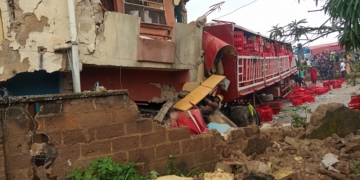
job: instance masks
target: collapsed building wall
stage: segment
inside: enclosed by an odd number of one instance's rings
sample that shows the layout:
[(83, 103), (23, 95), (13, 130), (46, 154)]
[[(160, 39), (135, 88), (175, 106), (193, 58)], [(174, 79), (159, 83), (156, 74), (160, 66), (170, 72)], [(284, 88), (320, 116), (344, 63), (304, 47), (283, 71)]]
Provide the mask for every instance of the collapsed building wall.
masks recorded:
[[(78, 34), (80, 71), (86, 65), (90, 66), (134, 68), (139, 70), (174, 71), (188, 71), (187, 79), (180, 83), (192, 81), (198, 81), (198, 69), (203, 69), (202, 52), (202, 29), (192, 25), (181, 23), (171, 23), (172, 38), (168, 40), (151, 39), (140, 34), (141, 25), (140, 18), (133, 16), (116, 12), (104, 12), (100, 4), (100, 0), (74, 0)], [(70, 32), (67, 1), (37, 0), (32, 1), (24, 0), (0, 1), (2, 28), (3, 41), (0, 37), (2, 45), (0, 49), (0, 82), (7, 80), (22, 72), (32, 72), (40, 70), (44, 70), (49, 73), (57, 71), (70, 71), (69, 54), (65, 51), (55, 51), (54, 46), (63, 45), (70, 42)], [(167, 97), (166, 93), (170, 90), (176, 93), (175, 85), (163, 84), (159, 82), (142, 82), (141, 83), (161, 91), (161, 95), (153, 96), (153, 99), (142, 99), (146, 101), (162, 102), (174, 99)], [(96, 79), (82, 86), (91, 87), (96, 83)], [(64, 78), (65, 84), (71, 84), (71, 78)], [(121, 87), (104, 87), (110, 89), (124, 89)], [(70, 88), (66, 87), (61, 92), (69, 92)], [(103, 76), (111, 76), (108, 72)], [(84, 75), (81, 79), (88, 79)], [(166, 3), (174, 2), (169, 0)]]
[[(213, 135), (207, 134), (191, 137), (188, 128), (167, 129), (148, 119), (142, 119), (135, 104), (129, 100), (126, 90), (102, 93), (87, 93), (63, 95), (44, 96), (14, 97), (10, 98), (11, 108), (3, 100), (2, 119), (2, 131), (4, 142), (0, 149), (1, 157), (5, 157), (5, 163), (0, 157), (0, 171), (4, 171), (3, 167), (6, 167), (6, 173), (1, 173), (1, 177), (5, 174), (7, 179), (28, 179), (50, 177), (54, 179), (60, 179), (76, 168), (87, 166), (92, 160), (107, 156), (119, 163), (136, 162), (138, 170), (143, 174), (147, 174), (151, 170), (155, 170), (165, 175), (170, 153), (176, 157), (175, 166), (184, 173), (197, 167), (207, 170), (212, 170), (217, 160), (214, 144), (215, 139)], [(46, 168), (42, 166), (48, 164)]]

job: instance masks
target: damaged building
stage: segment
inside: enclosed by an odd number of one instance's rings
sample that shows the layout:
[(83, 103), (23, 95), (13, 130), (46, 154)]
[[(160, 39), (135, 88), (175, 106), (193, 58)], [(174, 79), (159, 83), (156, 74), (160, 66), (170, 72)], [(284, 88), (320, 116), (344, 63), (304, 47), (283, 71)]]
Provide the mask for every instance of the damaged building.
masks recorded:
[(188, 0), (150, 0), (146, 1), (130, 0), (81, 0), (61, 1), (39, 0), (32, 1), (22, 0), (8, 0), (0, 2), (1, 18), (1, 25), (0, 76), (1, 86), (13, 95), (64, 94), (74, 92), (92, 91), (95, 84), (102, 86), (109, 90), (128, 89), (131, 100), (142, 102), (164, 102), (168, 100), (174, 100), (185, 82), (198, 81), (198, 70), (202, 63), (202, 28), (187, 24), (187, 18), (185, 6)]

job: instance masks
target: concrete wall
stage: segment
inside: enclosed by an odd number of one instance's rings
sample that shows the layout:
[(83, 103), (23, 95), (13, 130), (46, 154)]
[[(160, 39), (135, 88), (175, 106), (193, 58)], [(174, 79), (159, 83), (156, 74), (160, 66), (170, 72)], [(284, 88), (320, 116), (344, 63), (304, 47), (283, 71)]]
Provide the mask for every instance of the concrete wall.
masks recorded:
[[(217, 160), (214, 135), (210, 134), (205, 134), (191, 137), (188, 128), (167, 129), (148, 119), (141, 119), (135, 104), (130, 101), (126, 92), (120, 91), (106, 93), (90, 93), (63, 95), (32, 97), (25, 98), (20, 97), (11, 99), (12, 109), (4, 104), (2, 123), (4, 127), (4, 140), (5, 153), (0, 149), (0, 177), (4, 175), (4, 166), (3, 157), (5, 157), (6, 175), (8, 179), (33, 179), (33, 176), (43, 176), (48, 173), (55, 179), (60, 179), (75, 168), (87, 166), (92, 160), (106, 156), (110, 157), (118, 163), (131, 162), (137, 162), (137, 168), (143, 175), (152, 170), (165, 174), (169, 154), (176, 156), (175, 166), (184, 173), (197, 167), (206, 170), (212, 170)], [(46, 172), (41, 166), (34, 168), (33, 156), (35, 158), (51, 144), (57, 149), (58, 155), (52, 168)], [(41, 111), (35, 116), (33, 105), (38, 103)], [(26, 115), (27, 111), (35, 119), (37, 126), (33, 125), (32, 119)], [(7, 114), (3, 114), (7, 108)]]
[[(137, 61), (140, 60), (151, 59), (152, 53), (157, 54), (166, 54), (165, 57), (170, 56), (166, 53), (161, 51), (171, 51), (167, 49), (157, 49), (153, 47), (148, 47), (152, 50), (147, 51), (149, 57), (143, 57), (145, 56), (138, 48), (140, 47), (146, 49), (142, 43), (139, 47), (139, 43), (140, 29), (140, 18), (124, 14), (113, 12), (107, 12), (102, 24), (98, 28), (94, 51), (89, 51), (88, 46), (94, 44), (80, 41), (82, 48), (80, 48), (80, 59), (83, 64), (120, 66), (125, 67), (151, 68), (162, 69), (175, 69), (190, 70), (191, 74), (191, 80), (194, 81), (197, 79), (197, 66), (201, 63), (202, 47), (202, 28), (198, 28), (194, 25), (190, 25), (181, 23), (175, 23), (174, 29), (175, 54), (168, 58), (174, 58), (174, 63), (167, 63), (170, 61), (162, 61), (166, 63)], [(92, 38), (84, 38), (88, 40)]]
[(69, 40), (70, 38), (68, 18), (67, 1), (37, 0), (27, 1), (29, 0), (11, 0), (7, 1), (0, 1), (0, 6), (2, 22), (2, 29), (4, 36), (0, 50), (0, 82), (8, 79), (21, 72), (32, 72), (40, 69), (39, 55), (38, 50), (39, 47), (48, 49), (44, 55), (43, 68), (44, 69), (49, 72), (60, 71), (65, 69), (66, 61), (64, 60), (67, 54), (61, 53), (54, 53), (53, 48), (54, 45), (63, 44)]

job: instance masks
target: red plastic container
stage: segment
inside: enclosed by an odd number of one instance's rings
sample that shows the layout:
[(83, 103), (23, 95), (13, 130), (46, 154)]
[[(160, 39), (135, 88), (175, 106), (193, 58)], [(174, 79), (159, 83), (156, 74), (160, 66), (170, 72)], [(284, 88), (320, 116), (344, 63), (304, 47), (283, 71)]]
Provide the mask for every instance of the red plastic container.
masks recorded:
[(272, 109), (273, 113), (274, 114), (278, 114), (281, 110), (283, 107), (283, 103), (281, 102), (270, 102), (269, 104), (268, 102), (268, 106)]
[(306, 94), (310, 94), (311, 95), (316, 94), (315, 91), (317, 90), (313, 89), (308, 89), (307, 91), (306, 89)]
[(303, 98), (304, 102), (310, 103), (315, 102), (315, 98), (311, 95), (307, 95), (309, 96), (304, 96)]
[(354, 95), (352, 96), (351, 97), (351, 102), (360, 102), (360, 95)]
[(336, 83), (331, 86), (335, 89), (338, 89), (342, 87), (342, 84), (340, 83)]
[(316, 94), (318, 95), (322, 95), (327, 93), (328, 91), (328, 89), (323, 88), (319, 88), (315, 90)]
[(296, 98), (298, 99), (293, 99), (292, 102), (293, 105), (296, 106), (302, 106), (303, 104), (303, 99), (301, 98)]
[(339, 78), (338, 80), (342, 82), (343, 83), (346, 81), (345, 78)]
[(264, 107), (262, 107), (254, 108), (259, 112), (260, 116), (260, 121), (263, 122), (268, 122), (273, 120), (273, 110), (270, 108), (266, 106)]
[(354, 102), (350, 102), (348, 105), (349, 108), (351, 109), (355, 109), (360, 110), (360, 103), (358, 102), (352, 103)]

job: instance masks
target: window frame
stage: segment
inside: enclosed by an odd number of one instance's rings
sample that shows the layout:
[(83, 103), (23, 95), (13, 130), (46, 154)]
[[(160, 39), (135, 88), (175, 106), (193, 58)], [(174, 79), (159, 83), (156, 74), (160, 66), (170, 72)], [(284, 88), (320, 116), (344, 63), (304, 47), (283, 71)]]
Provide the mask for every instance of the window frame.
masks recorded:
[(163, 9), (151, 7), (150, 6), (146, 6), (138, 4), (127, 2), (125, 1), (127, 0), (122, 0), (123, 9), (123, 13), (126, 14), (127, 14), (125, 9), (127, 5), (130, 6), (142, 8), (145, 10), (156, 11), (161, 12), (163, 14), (164, 22), (163, 24), (161, 23), (149, 23), (142, 20), (143, 18), (142, 16), (141, 18), (141, 13), (139, 12), (140, 13), (139, 16), (141, 19), (141, 23), (147, 24), (165, 25), (167, 25), (166, 11), (165, 8), (165, 0), (161, 0), (164, 2), (156, 2), (149, 0), (141, 0), (139, 1), (150, 3), (161, 5), (163, 8)]

